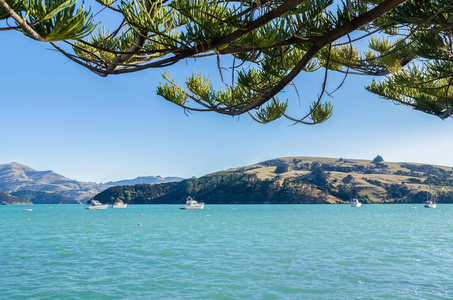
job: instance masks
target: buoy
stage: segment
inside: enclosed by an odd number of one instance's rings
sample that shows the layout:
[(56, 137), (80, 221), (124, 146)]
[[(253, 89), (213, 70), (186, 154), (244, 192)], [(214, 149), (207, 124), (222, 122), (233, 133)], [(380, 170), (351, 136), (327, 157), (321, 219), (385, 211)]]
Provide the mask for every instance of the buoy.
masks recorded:
[(140, 223), (138, 223), (138, 225), (143, 225)]
[(28, 220), (29, 221), (30, 221), (29, 217)]
[(143, 215), (143, 213), (140, 214)]

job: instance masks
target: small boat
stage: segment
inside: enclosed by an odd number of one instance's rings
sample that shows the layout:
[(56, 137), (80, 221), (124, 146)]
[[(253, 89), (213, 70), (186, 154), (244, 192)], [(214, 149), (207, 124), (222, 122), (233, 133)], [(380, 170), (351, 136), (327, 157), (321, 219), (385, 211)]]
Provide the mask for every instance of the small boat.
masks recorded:
[(434, 201), (426, 201), (424, 205), (425, 208), (436, 208), (437, 206), (436, 202)]
[(0, 204), (1, 205), (8, 205), (10, 204), (4, 201), (3, 200)]
[(91, 206), (85, 208), (88, 209), (107, 209), (108, 207), (108, 205), (106, 204), (101, 204), (99, 201), (92, 199), (87, 203), (90, 203), (91, 201)]
[[(429, 193), (427, 191), (427, 199), (424, 204), (424, 207), (427, 208), (436, 208), (437, 206), (437, 205), (434, 193), (431, 193), (432, 191), (432, 185), (430, 189), (431, 192)], [(428, 198), (429, 196), (429, 200)]]
[(122, 201), (120, 200), (118, 200), (114, 202), (111, 207), (114, 208), (125, 208), (127, 207), (127, 203), (125, 203)]
[(354, 198), (355, 199), (352, 199), (351, 203), (351, 207), (361, 207), (362, 203), (361, 202), (360, 203), (358, 199)]
[(24, 209), (24, 211), (32, 211), (32, 209)]
[(186, 203), (185, 205), (180, 207), (180, 209), (203, 209), (204, 207), (204, 203), (199, 203), (189, 196), (188, 195), (186, 199)]

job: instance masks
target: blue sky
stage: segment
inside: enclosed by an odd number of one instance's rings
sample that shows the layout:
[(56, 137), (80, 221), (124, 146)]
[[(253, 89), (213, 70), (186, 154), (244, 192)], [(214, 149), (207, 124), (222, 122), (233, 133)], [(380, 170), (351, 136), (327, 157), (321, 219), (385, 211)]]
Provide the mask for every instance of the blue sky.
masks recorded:
[[(342, 89), (336, 92), (331, 102), (334, 106), (333, 116), (324, 124), (314, 126), (294, 125), (284, 118), (267, 125), (258, 124), (245, 115), (237, 118), (211, 113), (196, 113), (186, 116), (181, 108), (167, 102), (156, 95), (156, 87), (161, 79), (160, 70), (148, 70), (132, 74), (102, 78), (71, 62), (60, 54), (50, 50), (50, 45), (33, 41), (16, 32), (0, 32), (0, 52), (2, 59), (0, 77), (0, 163), (18, 162), (39, 170), (52, 170), (67, 177), (82, 181), (103, 182), (152, 175), (191, 177), (286, 156), (318, 156), (371, 159), (380, 154), (386, 161), (417, 162), (453, 166), (452, 119), (443, 120), (391, 103), (367, 92), (363, 87), (372, 79), (368, 77), (349, 77)], [(291, 112), (301, 116), (320, 91), (322, 74), (303, 74), (295, 80), (300, 96), (300, 100), (291, 89), (280, 98), (290, 97)], [(193, 71), (216, 72), (215, 64), (200, 60), (180, 63), (167, 70), (183, 79)], [(333, 90), (342, 78), (332, 74), (327, 90)]]

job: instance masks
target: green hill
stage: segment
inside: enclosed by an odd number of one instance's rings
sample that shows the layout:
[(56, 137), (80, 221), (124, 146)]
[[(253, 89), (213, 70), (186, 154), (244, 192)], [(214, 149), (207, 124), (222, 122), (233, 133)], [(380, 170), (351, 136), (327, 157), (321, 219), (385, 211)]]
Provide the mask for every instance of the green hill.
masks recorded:
[(11, 193), (11, 194), (17, 197), (30, 201), (34, 204), (82, 204), (82, 201), (77, 201), (67, 196), (61, 194), (49, 192), (27, 191), (19, 191)]
[(288, 157), (275, 159), (248, 166), (231, 169), (214, 173), (198, 178), (192, 178), (176, 183), (165, 183), (157, 185), (140, 185), (109, 188), (94, 197), (104, 203), (110, 203), (118, 199), (128, 203), (154, 204), (177, 203), (182, 203), (186, 195), (190, 195), (206, 203), (241, 203), (245, 204), (272, 203), (348, 203), (352, 197), (357, 197), (366, 203), (422, 203), (428, 196), (431, 191), (431, 185), (440, 203), (453, 203), (453, 176), (451, 167), (437, 166), (415, 163), (392, 163), (384, 162), (374, 163), (369, 160), (345, 159), (306, 157)]
[(10, 204), (34, 204), (28, 200), (17, 197), (4, 192), (1, 192), (0, 190), (0, 203), (5, 202), (3, 203)]

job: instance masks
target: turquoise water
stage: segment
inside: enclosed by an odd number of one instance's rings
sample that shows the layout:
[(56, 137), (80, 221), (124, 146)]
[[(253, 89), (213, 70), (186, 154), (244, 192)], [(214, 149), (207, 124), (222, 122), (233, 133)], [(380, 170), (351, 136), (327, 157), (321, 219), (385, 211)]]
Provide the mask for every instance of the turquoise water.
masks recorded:
[[(365, 205), (360, 208), (352, 208), (346, 205), (208, 205), (203, 211), (184, 211), (173, 205), (133, 205), (125, 209), (85, 210), (83, 205), (36, 205), (32, 206), (0, 206), (0, 299), (386, 299), (453, 299), (453, 205), (438, 205), (438, 209), (411, 209), (412, 205)], [(23, 208), (34, 208), (31, 213)]]

